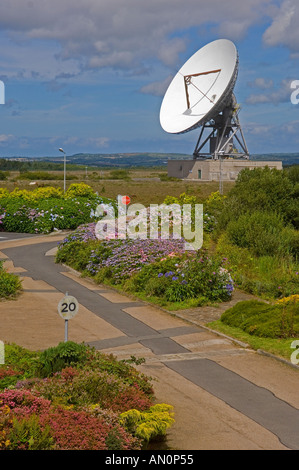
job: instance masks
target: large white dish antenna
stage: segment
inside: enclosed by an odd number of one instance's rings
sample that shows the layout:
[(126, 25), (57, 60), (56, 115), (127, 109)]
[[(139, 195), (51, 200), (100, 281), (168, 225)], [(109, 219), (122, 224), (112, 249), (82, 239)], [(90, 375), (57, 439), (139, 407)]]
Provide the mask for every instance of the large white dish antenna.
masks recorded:
[(238, 72), (238, 55), (236, 47), (231, 41), (224, 39), (219, 39), (208, 44), (199, 50), (185, 63), (174, 77), (165, 94), (160, 111), (160, 122), (163, 129), (168, 133), (179, 134), (190, 131), (202, 125), (217, 116), (228, 104), (231, 100)]

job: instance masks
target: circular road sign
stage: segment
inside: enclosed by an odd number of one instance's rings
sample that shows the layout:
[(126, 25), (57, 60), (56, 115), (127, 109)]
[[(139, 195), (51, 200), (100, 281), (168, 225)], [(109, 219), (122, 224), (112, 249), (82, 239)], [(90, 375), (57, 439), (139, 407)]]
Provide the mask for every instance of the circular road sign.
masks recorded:
[(130, 200), (131, 201), (129, 196), (123, 196), (122, 198), (122, 202), (125, 206), (126, 205), (130, 204)]
[(58, 305), (58, 312), (61, 317), (65, 320), (67, 320), (71, 319), (77, 314), (79, 307), (78, 301), (75, 297), (68, 295), (67, 295), (61, 299)]

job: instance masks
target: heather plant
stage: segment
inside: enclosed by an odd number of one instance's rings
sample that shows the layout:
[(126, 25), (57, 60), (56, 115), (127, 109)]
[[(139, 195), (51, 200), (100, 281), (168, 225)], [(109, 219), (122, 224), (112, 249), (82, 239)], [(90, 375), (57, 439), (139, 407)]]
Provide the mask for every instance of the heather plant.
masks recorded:
[(154, 393), (151, 377), (143, 374), (134, 367), (143, 363), (145, 359), (141, 358), (138, 359), (132, 356), (128, 359), (122, 360), (117, 360), (115, 356), (111, 355), (103, 354), (97, 351), (94, 355), (90, 355), (89, 359), (85, 365), (85, 368), (96, 370), (110, 374), (117, 377), (123, 381), (124, 383), (142, 391), (149, 399), (153, 399)]
[[(136, 408), (142, 410), (148, 408), (151, 404), (151, 399), (139, 388), (137, 383), (132, 386), (114, 375), (106, 372), (72, 368), (66, 368), (53, 376), (43, 380), (37, 381), (32, 384), (24, 383), (25, 388), (29, 386), (32, 393), (40, 395), (54, 403), (66, 406), (82, 407), (87, 405), (98, 404), (103, 408), (108, 408), (115, 411), (125, 411), (131, 408)], [(21, 381), (18, 387), (22, 387)]]
[[(154, 397), (151, 379), (133, 367), (144, 361), (133, 357), (127, 360), (118, 361), (113, 355), (106, 355), (85, 344), (66, 342), (42, 352), (30, 351), (13, 344), (6, 347), (6, 364), (0, 366), (0, 385), (2, 381), (3, 389), (0, 393), (0, 450), (140, 450), (143, 439), (125, 428), (120, 419), (120, 414), (133, 409), (141, 413), (152, 408)], [(157, 422), (161, 419), (160, 427), (163, 428), (163, 414), (154, 418)], [(3, 381), (13, 379), (13, 382), (4, 383)]]
[(120, 426), (113, 426), (107, 423), (103, 420), (83, 410), (78, 411), (68, 410), (59, 407), (53, 409), (48, 416), (43, 415), (43, 421), (50, 426), (55, 442), (55, 449), (60, 450), (134, 450), (140, 448), (138, 440), (128, 433)]
[(33, 396), (30, 392), (25, 390), (11, 391), (7, 390), (0, 395), (0, 450), (134, 450), (140, 450), (140, 441), (129, 433), (117, 422), (110, 422), (105, 417), (105, 413), (101, 414), (92, 413), (85, 409), (75, 410), (53, 405), (44, 399)]

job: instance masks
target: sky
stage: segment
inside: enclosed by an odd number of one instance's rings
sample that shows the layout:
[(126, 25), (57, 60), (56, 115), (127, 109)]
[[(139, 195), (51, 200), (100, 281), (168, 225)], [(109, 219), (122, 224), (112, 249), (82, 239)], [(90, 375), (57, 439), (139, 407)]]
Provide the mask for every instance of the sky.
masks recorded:
[[(31, 157), (46, 156), (62, 156), (58, 149), (63, 148), (67, 155), (82, 153), (124, 153), (147, 152), (192, 154), (198, 138), (199, 129), (180, 135), (167, 134), (160, 126), (159, 114), (163, 96), (171, 80), (189, 57), (206, 44), (220, 38), (230, 39), (236, 45), (239, 56), (239, 72), (234, 92), (241, 109), (239, 117), (250, 154), (299, 152), (299, 104), (291, 101), (291, 94), (299, 90), (299, 0), (206, 0), (77, 0), (0, 0), (0, 79), (5, 90), (5, 96), (0, 103), (0, 157), (19, 156)], [(297, 89), (290, 88), (294, 82), (298, 80)]]

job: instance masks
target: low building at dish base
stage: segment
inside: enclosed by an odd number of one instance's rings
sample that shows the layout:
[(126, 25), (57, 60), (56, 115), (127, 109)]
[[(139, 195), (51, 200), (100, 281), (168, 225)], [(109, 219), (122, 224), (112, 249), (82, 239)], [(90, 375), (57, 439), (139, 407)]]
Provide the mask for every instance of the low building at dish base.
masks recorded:
[(201, 181), (220, 181), (221, 178), (224, 181), (235, 181), (241, 171), (247, 168), (250, 169), (270, 167), (268, 168), (272, 169), (274, 168), (282, 171), (282, 161), (259, 161), (240, 159), (241, 160), (230, 158), (232, 159), (212, 159), (168, 160), (167, 170), (168, 168), (168, 177), (175, 177), (181, 179)]

